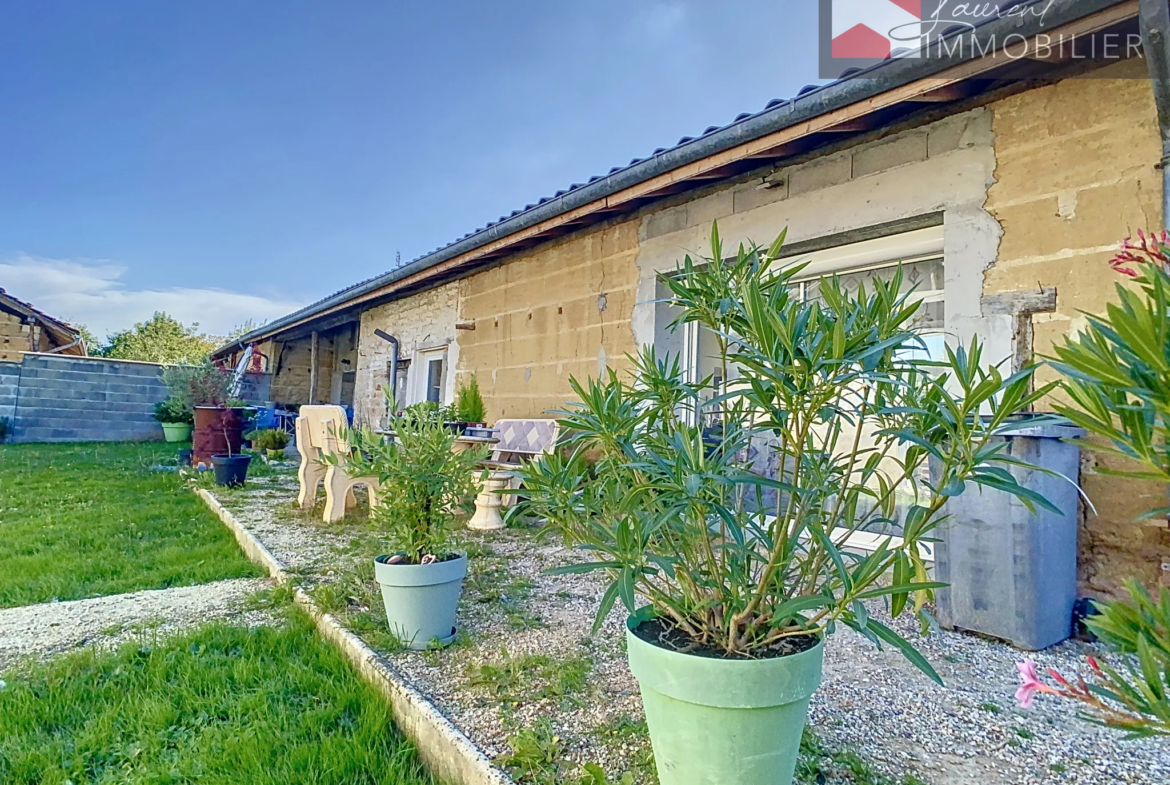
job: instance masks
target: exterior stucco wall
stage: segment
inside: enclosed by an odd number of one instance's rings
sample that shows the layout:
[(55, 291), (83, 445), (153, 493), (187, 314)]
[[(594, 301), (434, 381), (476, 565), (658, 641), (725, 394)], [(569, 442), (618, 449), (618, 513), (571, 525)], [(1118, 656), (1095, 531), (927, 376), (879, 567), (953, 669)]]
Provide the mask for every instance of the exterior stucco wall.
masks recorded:
[(988, 359), (1003, 360), (1013, 352), (1010, 318), (982, 316), (979, 296), (984, 272), (994, 263), (1000, 236), (999, 225), (983, 206), (996, 171), (991, 111), (981, 108), (794, 166), (776, 170), (740, 184), (643, 217), (638, 259), (639, 289), (633, 327), (639, 344), (671, 345), (672, 337), (663, 332), (664, 310), (654, 304), (657, 273), (672, 269), (685, 253), (708, 253), (711, 222), (717, 219), (726, 252), (741, 243), (769, 244), (787, 226), (789, 244), (855, 232), (871, 227), (942, 213), (946, 264), (946, 330), (957, 340), (966, 341), (975, 333), (985, 342)]
[(413, 385), (420, 370), (417, 360), (421, 351), (447, 347), (447, 371), (444, 383), (444, 402), (452, 401), (455, 382), (455, 369), (460, 359), (460, 346), (456, 339), (459, 283), (452, 283), (371, 309), (362, 314), (359, 335), (354, 407), (356, 422), (377, 426), (385, 413), (383, 388), (389, 383), (388, 367), (393, 355), (393, 346), (374, 332), (379, 329), (400, 341), (400, 359), (411, 360), (409, 385)]
[(459, 338), (459, 373), (477, 372), (489, 419), (548, 416), (545, 412), (562, 408), (572, 395), (568, 378), (596, 376), (607, 368), (626, 368), (625, 355), (635, 350), (631, 325), (637, 279), (638, 221), (630, 220), (579, 234), (513, 257), (505, 264), (460, 281), (461, 321), (474, 322), (475, 331), (461, 331)]
[[(1058, 291), (1056, 312), (1033, 317), (1033, 350), (1046, 356), (1064, 336), (1078, 331), (1085, 323), (1082, 312), (1103, 313), (1119, 278), (1107, 265), (1121, 239), (1141, 229), (1160, 229), (1162, 175), (1158, 168), (1161, 150), (1152, 91), (1141, 62), (1116, 65), (1102, 75), (1139, 78), (1074, 79), (1020, 94), (992, 105), (997, 157), (996, 181), (986, 206), (1004, 228), (996, 264), (986, 274), (985, 292), (992, 293), (1054, 287)], [(1144, 511), (1165, 505), (1166, 486), (1109, 478), (1096, 472), (1096, 466), (1112, 466), (1115, 459), (1082, 451), (1082, 483), (1098, 514), (1086, 510), (1082, 523), (1080, 576), (1084, 588), (1101, 593), (1116, 593), (1122, 580), (1132, 577), (1170, 584), (1170, 573), (1161, 572), (1161, 564), (1170, 561), (1170, 535), (1164, 522), (1142, 524), (1134, 521)]]

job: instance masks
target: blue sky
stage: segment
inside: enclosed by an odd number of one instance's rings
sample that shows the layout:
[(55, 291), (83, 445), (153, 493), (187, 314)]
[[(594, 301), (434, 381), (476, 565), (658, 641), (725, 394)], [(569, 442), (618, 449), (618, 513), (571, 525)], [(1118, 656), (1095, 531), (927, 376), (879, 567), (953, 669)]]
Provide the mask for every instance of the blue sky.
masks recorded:
[(158, 307), (218, 333), (251, 318), (262, 321), (392, 267), (397, 252), (408, 261), (531, 201), (763, 105), (817, 80), (815, 0), (592, 0), (394, 3), (387, 0), (197, 2), (40, 0), (5, 4), (0, 21), (0, 286), (58, 317), (86, 323), (100, 335), (147, 317)]

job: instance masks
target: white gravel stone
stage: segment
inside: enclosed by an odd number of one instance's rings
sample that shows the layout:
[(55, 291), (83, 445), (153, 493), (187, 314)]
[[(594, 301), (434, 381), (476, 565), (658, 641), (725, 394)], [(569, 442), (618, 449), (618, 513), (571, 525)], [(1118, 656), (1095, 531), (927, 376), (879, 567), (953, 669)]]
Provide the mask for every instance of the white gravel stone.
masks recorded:
[(0, 610), (0, 670), (9, 667), (28, 657), (42, 658), (90, 645), (108, 648), (141, 634), (165, 635), (215, 619), (242, 619), (249, 624), (267, 623), (268, 616), (261, 612), (244, 612), (242, 605), (245, 597), (269, 586), (267, 579), (232, 579), (194, 586), (136, 592), (81, 600), (47, 603)]

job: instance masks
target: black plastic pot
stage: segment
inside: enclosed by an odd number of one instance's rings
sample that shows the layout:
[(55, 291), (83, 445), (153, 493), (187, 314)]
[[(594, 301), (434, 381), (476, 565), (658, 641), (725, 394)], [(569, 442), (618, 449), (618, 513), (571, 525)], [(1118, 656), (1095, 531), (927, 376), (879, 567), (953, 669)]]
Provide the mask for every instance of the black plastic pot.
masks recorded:
[(193, 450), (188, 448), (178, 449), (178, 464), (181, 466), (190, 466), (192, 462)]
[(212, 460), (217, 484), (224, 486), (242, 486), (245, 482), (248, 468), (251, 459), (251, 455), (213, 455)]

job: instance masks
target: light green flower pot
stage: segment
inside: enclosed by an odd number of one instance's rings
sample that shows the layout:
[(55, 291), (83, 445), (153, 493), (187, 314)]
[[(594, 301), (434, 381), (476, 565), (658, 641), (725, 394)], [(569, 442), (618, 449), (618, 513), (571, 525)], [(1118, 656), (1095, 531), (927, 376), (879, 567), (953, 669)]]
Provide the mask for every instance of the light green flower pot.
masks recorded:
[(639, 684), (661, 785), (791, 785), (810, 698), (820, 685), (824, 643), (792, 656), (757, 660), (725, 660), (678, 653), (647, 643), (632, 632), (633, 618), (627, 622), (627, 647), (630, 667)]
[(426, 649), (437, 643), (444, 646), (455, 638), (455, 615), (468, 563), (466, 554), (461, 554), (458, 558), (426, 565), (387, 564), (385, 555), (375, 560), (375, 577), (380, 586), (391, 632), (407, 647), (418, 650)]
[(160, 423), (164, 433), (165, 441), (169, 443), (174, 442), (185, 442), (190, 440), (193, 426), (189, 423)]

